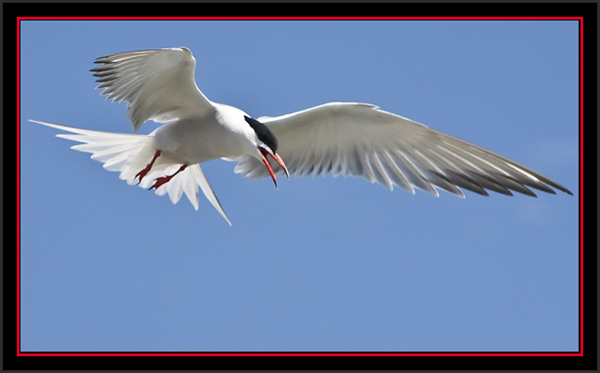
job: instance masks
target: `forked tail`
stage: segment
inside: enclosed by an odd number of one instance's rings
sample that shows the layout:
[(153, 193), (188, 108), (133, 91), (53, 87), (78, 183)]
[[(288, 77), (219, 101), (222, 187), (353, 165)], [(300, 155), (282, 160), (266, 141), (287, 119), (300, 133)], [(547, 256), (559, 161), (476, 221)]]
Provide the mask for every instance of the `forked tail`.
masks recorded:
[[(157, 178), (175, 173), (182, 165), (171, 163), (159, 157), (145, 177), (140, 182), (136, 176), (152, 159), (156, 151), (155, 137), (151, 135), (120, 134), (81, 129), (32, 120), (29, 121), (73, 133), (71, 134), (57, 134), (58, 137), (83, 143), (71, 147), (72, 149), (93, 154), (90, 158), (101, 162), (106, 170), (120, 172), (120, 178), (127, 181), (131, 185), (139, 182), (139, 186), (148, 189)], [(168, 194), (172, 203), (176, 205), (184, 192), (197, 211), (199, 207), (199, 198), (198, 185), (202, 190), (205, 196), (229, 224), (231, 224), (206, 178), (199, 164), (195, 164), (188, 167), (180, 172), (167, 183), (154, 190), (157, 195)]]

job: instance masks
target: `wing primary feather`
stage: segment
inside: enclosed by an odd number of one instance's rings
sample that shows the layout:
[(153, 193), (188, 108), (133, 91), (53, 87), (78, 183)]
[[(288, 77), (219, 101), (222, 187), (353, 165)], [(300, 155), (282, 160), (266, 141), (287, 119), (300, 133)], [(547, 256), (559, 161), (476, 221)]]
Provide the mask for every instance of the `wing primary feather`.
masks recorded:
[[(348, 172), (353, 175), (358, 176), (362, 176), (365, 171), (361, 160), (361, 156), (359, 152), (355, 147), (349, 154), (347, 158), (348, 162)], [(328, 168), (331, 169), (331, 166)]]
[(406, 176), (407, 178), (413, 186), (435, 196), (439, 196), (439, 193), (431, 185), (407, 155), (400, 151), (396, 151), (390, 153), (397, 164)]
[(393, 190), (393, 186), (391, 181), (377, 153), (374, 153), (371, 157), (371, 165), (374, 166), (373, 169), (375, 177), (378, 183), (382, 185), (391, 191)]
[[(505, 187), (526, 195), (537, 197), (534, 193), (527, 189), (524, 185), (532, 183), (531, 179), (514, 173), (515, 172), (509, 172), (503, 164), (497, 163), (493, 164), (482, 159), (480, 160), (486, 162), (495, 169), (501, 170), (498, 174), (494, 175), (494, 178)], [(449, 154), (463, 163), (464, 159), (456, 152), (449, 151), (443, 147), (439, 147), (439, 149)], [(459, 175), (465, 172), (459, 167), (455, 166), (450, 172)], [(461, 148), (460, 150), (461, 154), (463, 151)]]
[(483, 187), (492, 191), (509, 196), (513, 196), (509, 189), (508, 189), (496, 181), (485, 174), (479, 174), (472, 171), (467, 171), (469, 178), (471, 179)]
[(394, 184), (400, 188), (412, 194), (416, 194), (415, 193), (414, 189), (404, 174), (395, 162), (387, 151), (383, 151), (382, 155), (385, 160), (384, 165), (388, 170), (388, 174)]
[(377, 180), (376, 179), (370, 164), (369, 156), (366, 152), (362, 152), (361, 151), (360, 156), (361, 163), (363, 167), (363, 172), (362, 176), (370, 182), (373, 183)]
[[(418, 149), (414, 149), (413, 156), (417, 162), (421, 171), (426, 179), (435, 186), (446, 191), (463, 198), (465, 197), (463, 192), (458, 187), (447, 180), (438, 176), (445, 173), (440, 167), (441, 165), (446, 164), (446, 161), (441, 159), (436, 159), (435, 153), (430, 151), (428, 155), (426, 155)], [(438, 164), (435, 164), (437, 160)]]
[(333, 152), (332, 155), (332, 166), (331, 173), (334, 178), (340, 175), (341, 173), (343, 176), (343, 168), (342, 163), (340, 159), (340, 150), (336, 148)]
[[(472, 159), (475, 164), (470, 163), (459, 156), (451, 152), (445, 157), (441, 155), (434, 149), (427, 149), (428, 156), (434, 159), (438, 164), (443, 165), (443, 169), (438, 167), (432, 172), (442, 179), (450, 182), (454, 182), (459, 186), (479, 194), (480, 187), (486, 188), (506, 195), (512, 195), (508, 189), (499, 182), (494, 180), (494, 177), (504, 180), (505, 178), (504, 173), (494, 175), (475, 165), (479, 160), (476, 158)], [(454, 165), (448, 158), (452, 156), (456, 157), (461, 162), (472, 165), (473, 169), (466, 170)], [(476, 190), (473, 190), (473, 185), (477, 185)], [(502, 171), (500, 169), (492, 168), (492, 170)], [(481, 167), (485, 167), (484, 163)]]
[[(534, 171), (516, 162), (483, 148), (481, 148), (458, 139), (454, 139), (456, 142), (465, 143), (464, 147), (468, 148), (472, 152), (468, 152), (459, 146), (447, 141), (445, 144), (453, 148), (457, 153), (468, 154), (482, 162), (486, 163), (490, 166), (497, 169), (501, 169), (503, 174), (513, 180), (517, 181), (521, 184), (549, 193), (547, 187), (544, 183), (569, 194), (572, 195), (570, 191), (561, 185)], [(528, 193), (522, 189), (521, 193), (536, 196), (527, 188)], [(482, 156), (477, 156), (478, 153)]]
[(485, 189), (480, 186), (475, 182), (463, 173), (458, 173), (453, 171), (449, 171), (445, 173), (445, 174), (449, 180), (455, 184), (460, 187), (481, 195), (485, 196), (489, 196)]

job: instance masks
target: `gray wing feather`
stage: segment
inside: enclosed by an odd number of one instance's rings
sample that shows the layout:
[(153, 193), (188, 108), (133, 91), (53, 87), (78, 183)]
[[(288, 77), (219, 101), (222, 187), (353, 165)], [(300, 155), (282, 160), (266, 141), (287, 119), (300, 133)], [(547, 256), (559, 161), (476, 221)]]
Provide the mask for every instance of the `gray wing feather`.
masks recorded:
[[(536, 196), (529, 188), (555, 194), (551, 187), (572, 195), (568, 189), (552, 180), (516, 162), (478, 146), (432, 129), (403, 117), (383, 111), (372, 105), (352, 103), (331, 103), (275, 118), (263, 117), (258, 119), (270, 128), (280, 142), (278, 152), (286, 163), (289, 172), (301, 177), (323, 175), (363, 177), (372, 183), (376, 182), (391, 190), (396, 186), (411, 193), (417, 188), (438, 197), (438, 188), (464, 198), (463, 189), (487, 196), (489, 190), (508, 195), (513, 191), (532, 196)], [(262, 163), (251, 157), (240, 157), (234, 171), (251, 180), (268, 177), (267, 171)], [(277, 164), (272, 163), (274, 172), (283, 172)]]
[(127, 102), (127, 117), (131, 122), (134, 133), (147, 120), (163, 122), (199, 115), (214, 108), (210, 102), (197, 87), (194, 80), (195, 60), (190, 50), (184, 47), (178, 48), (127, 52), (100, 57), (95, 61), (99, 66), (91, 70), (97, 78), (98, 85), (96, 89), (103, 89), (101, 95), (105, 95), (114, 102)]

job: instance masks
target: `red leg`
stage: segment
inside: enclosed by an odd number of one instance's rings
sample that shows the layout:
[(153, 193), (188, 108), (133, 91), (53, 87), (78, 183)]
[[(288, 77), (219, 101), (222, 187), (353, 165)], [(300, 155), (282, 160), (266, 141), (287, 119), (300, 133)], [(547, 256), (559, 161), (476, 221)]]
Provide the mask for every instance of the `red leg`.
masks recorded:
[(149, 188), (149, 190), (158, 188), (169, 181), (180, 172), (186, 169), (187, 165), (183, 164), (178, 170), (178, 171), (171, 175), (157, 178), (153, 186)]
[(138, 185), (146, 175), (151, 169), (153, 165), (157, 158), (161, 155), (161, 151), (160, 150), (156, 150), (156, 151), (153, 158), (150, 163), (135, 176), (136, 178), (139, 177), (139, 178)]

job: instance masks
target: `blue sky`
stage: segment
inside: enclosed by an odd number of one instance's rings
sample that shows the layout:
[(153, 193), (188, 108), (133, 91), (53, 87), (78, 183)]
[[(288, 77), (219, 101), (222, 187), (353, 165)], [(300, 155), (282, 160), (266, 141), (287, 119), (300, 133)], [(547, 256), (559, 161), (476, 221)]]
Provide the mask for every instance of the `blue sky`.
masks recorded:
[[(570, 21), (416, 21), (336, 22), (280, 21), (187, 21), (183, 22), (23, 21), (21, 31), (21, 313), (22, 351), (575, 351), (578, 347), (578, 24)], [(130, 133), (124, 104), (112, 104), (100, 96), (90, 70), (96, 57), (126, 51), (180, 46), (191, 48), (197, 61), (196, 82), (211, 100), (236, 106), (254, 117), (279, 115), (334, 101), (367, 102), (509, 157), (559, 182), (575, 194), (506, 197), (492, 192), (488, 198), (467, 191), (465, 200), (441, 191), (439, 199), (418, 190), (415, 196), (396, 188), (393, 192), (358, 178), (280, 178), (278, 191), (269, 178), (252, 183), (232, 172), (235, 164), (219, 160), (201, 165), (234, 226), (230, 227), (204, 198), (196, 212), (184, 197), (176, 206), (169, 199), (127, 184), (85, 154), (68, 149), (76, 143), (54, 137), (59, 131), (28, 122), (27, 118), (95, 130)], [(158, 124), (144, 123), (139, 133), (150, 133)]]

